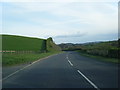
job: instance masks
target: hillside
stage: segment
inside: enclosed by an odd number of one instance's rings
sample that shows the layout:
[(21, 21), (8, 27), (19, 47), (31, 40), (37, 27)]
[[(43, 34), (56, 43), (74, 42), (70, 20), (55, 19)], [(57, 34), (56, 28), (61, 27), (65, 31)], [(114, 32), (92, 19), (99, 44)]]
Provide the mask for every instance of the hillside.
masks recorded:
[(20, 36), (10, 35), (2, 35), (2, 50), (14, 50), (18, 51), (27, 50), (37, 51), (41, 50), (45, 50), (45, 41), (47, 41), (43, 39), (33, 38)]
[(44, 51), (53, 51), (60, 50), (60, 48), (53, 42), (52, 37), (50, 40), (49, 37), (46, 41), (46, 39), (42, 39), (29, 37), (20, 36), (10, 35), (2, 35), (2, 50), (8, 50), (23, 51), (30, 51), (28, 50), (35, 51), (41, 51), (39, 52)]
[[(52, 39), (53, 38), (43, 39), (28, 37), (21, 36), (9, 35), (2, 35), (2, 64), (3, 66), (18, 65), (16, 64), (30, 63), (35, 62), (33, 61), (38, 60), (40, 59), (54, 54), (61, 53), (60, 47), (55, 44)], [(15, 51), (13, 52), (10, 51)]]
[(119, 58), (119, 54), (118, 56), (119, 50), (119, 45), (118, 40), (114, 40), (114, 41), (98, 42), (94, 42), (79, 44), (67, 44), (69, 43), (65, 44), (66, 43), (58, 45), (63, 49), (61, 50), (69, 50), (67, 51), (72, 50), (79, 50), (80, 52), (89, 54), (101, 56), (106, 57), (115, 58)]
[(82, 45), (81, 50), (81, 51), (86, 52), (89, 54), (97, 55), (106, 57), (115, 58), (119, 58), (118, 52), (119, 53), (118, 41), (117, 40), (115, 41), (110, 41), (97, 43), (93, 43), (85, 45)]
[(54, 52), (55, 51), (61, 51), (61, 48), (55, 44), (52, 38), (51, 37), (47, 39), (46, 43), (46, 47), (48, 52), (50, 51)]

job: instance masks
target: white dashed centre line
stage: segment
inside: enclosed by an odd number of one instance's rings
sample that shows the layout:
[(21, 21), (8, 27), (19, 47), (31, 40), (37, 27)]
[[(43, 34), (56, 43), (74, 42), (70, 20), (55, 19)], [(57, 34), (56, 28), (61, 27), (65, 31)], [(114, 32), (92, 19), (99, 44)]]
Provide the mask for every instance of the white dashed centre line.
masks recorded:
[(70, 65), (73, 66), (72, 62), (69, 60), (68, 55), (66, 55), (66, 57)]
[(76, 71), (85, 78), (92, 86), (98, 90), (100, 90), (95, 84), (86, 77), (83, 73), (78, 70)]
[(68, 61), (71, 66), (73, 66), (73, 65), (69, 59)]
[[(101, 90), (91, 81), (81, 72), (79, 71), (81, 70), (77, 70), (77, 72), (87, 80), (92, 86), (98, 90)], [(70, 65), (73, 66), (73, 65), (69, 59), (67, 54), (66, 57)]]
[(68, 55), (66, 58), (68, 59)]

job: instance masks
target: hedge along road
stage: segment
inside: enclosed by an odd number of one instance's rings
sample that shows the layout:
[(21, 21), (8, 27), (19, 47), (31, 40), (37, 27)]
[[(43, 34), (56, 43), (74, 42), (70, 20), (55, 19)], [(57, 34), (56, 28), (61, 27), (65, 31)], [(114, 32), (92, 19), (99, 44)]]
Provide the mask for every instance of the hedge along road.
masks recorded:
[(9, 77), (3, 80), (3, 88), (94, 88), (98, 90), (101, 88), (117, 88), (118, 86), (118, 66), (115, 64), (102, 62), (97, 60), (86, 57), (81, 56), (76, 52), (66, 52), (56, 55), (52, 56), (43, 60), (41, 60), (32, 64), (31, 64), (20, 70), (16, 71), (16, 73), (12, 73)]

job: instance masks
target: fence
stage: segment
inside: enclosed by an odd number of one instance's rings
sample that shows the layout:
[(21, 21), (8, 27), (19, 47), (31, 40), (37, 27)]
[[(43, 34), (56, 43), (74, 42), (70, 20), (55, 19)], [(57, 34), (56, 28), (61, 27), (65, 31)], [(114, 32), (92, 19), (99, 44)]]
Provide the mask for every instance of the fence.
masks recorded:
[(0, 51), (0, 53), (5, 54), (23, 54), (36, 53), (43, 53), (47, 51), (21, 51), (9, 50), (2, 50), (4, 51)]

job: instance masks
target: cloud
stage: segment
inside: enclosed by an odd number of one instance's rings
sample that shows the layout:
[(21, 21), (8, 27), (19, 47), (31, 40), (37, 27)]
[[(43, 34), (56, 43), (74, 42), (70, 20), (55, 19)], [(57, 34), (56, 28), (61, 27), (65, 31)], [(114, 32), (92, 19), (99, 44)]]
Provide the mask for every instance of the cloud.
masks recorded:
[[(101, 3), (95, 2), (90, 2), (92, 3), (86, 2), (88, 3), (82, 2), (72, 3), (68, 3), (48, 2), (40, 2), (34, 3), (36, 2), (29, 3), (31, 2), (25, 3), (17, 3), (11, 2), (13, 3), (3, 3), (3, 22), (3, 33), (7, 33), (21, 35), (32, 36), (46, 38), (50, 36), (54, 37), (55, 38), (59, 38), (59, 39), (64, 37), (71, 38), (71, 37), (75, 38), (87, 37), (89, 38), (90, 35), (99, 35), (111, 33), (117, 33), (118, 22), (118, 18), (117, 3), (110, 3), (112, 2), (107, 3), (99, 2)], [(84, 41), (87, 40), (86, 38)], [(69, 38), (68, 42), (70, 40)], [(81, 33), (76, 33), (79, 32)], [(87, 36), (86, 34), (87, 32)]]
[[(118, 33), (109, 33), (107, 34), (103, 34), (89, 35), (88, 34), (78, 37), (70, 37), (64, 38), (60, 37), (62, 38), (57, 38), (53, 37), (53, 38), (56, 42), (57, 44), (64, 43), (62, 42), (67, 43), (82, 43), (89, 42), (102, 41), (107, 41), (118, 40), (115, 38), (118, 38), (117, 34), (118, 36)], [(114, 36), (114, 37), (113, 38), (113, 36)]]
[(87, 34), (88, 33), (84, 33), (80, 34), (79, 31), (77, 34), (65, 35), (56, 36), (53, 38), (71, 38), (76, 37), (74, 38), (78, 37), (81, 37)]
[(2, 4), (0, 2), (0, 33), (2, 33)]
[[(118, 15), (117, 11), (117, 7), (112, 5), (113, 4), (108, 4), (100, 3), (102, 4), (95, 3), (89, 4), (91, 3), (79, 3), (81, 4), (73, 3), (43, 3), (25, 3), (25, 6), (24, 4), (20, 5), (22, 4), (17, 4), (15, 5), (20, 6), (24, 9), (20, 12), (23, 12), (23, 14), (31, 12), (33, 13), (38, 12), (48, 12), (48, 16), (49, 15), (57, 16), (58, 18), (71, 17), (73, 18), (73, 20), (69, 20), (65, 21), (65, 20), (60, 22), (60, 21), (51, 20), (52, 23), (48, 22), (48, 19), (45, 23), (47, 23), (44, 25), (52, 25), (70, 23), (72, 21), (73, 23), (76, 19), (78, 20), (82, 20), (78, 22), (81, 23), (83, 22), (91, 24), (93, 27), (97, 29), (99, 26), (99, 30), (103, 30), (103, 29), (107, 30), (112, 29), (112, 30), (117, 28), (114, 27), (117, 27), (117, 22), (118, 18), (116, 16)], [(35, 22), (40, 22), (39, 18), (37, 17)], [(34, 20), (35, 16), (34, 18), (33, 16), (33, 20), (31, 17), (31, 20), (35, 21)], [(44, 20), (44, 18), (41, 22), (43, 21), (44, 24)], [(111, 12), (108, 12), (109, 11)], [(26, 17), (27, 19), (27, 16)], [(29, 19), (29, 16), (28, 17)]]
[(120, 0), (1, 0), (1, 2), (118, 2)]

